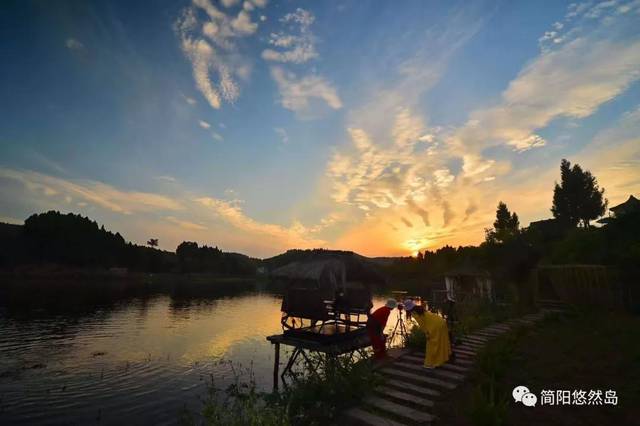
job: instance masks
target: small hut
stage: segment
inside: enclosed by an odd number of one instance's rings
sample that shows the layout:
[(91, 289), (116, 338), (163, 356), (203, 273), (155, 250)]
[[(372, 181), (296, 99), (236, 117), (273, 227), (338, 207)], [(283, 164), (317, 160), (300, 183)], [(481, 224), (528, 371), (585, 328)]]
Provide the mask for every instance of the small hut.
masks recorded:
[(353, 356), (354, 352), (362, 351), (371, 344), (365, 328), (367, 315), (372, 305), (372, 284), (385, 282), (385, 278), (376, 269), (372, 262), (354, 253), (317, 251), (303, 260), (292, 262), (274, 270), (270, 274), (271, 278), (284, 286), (281, 322), (284, 332), (278, 335), (267, 336), (267, 340), (274, 345), (274, 389), (278, 388), (280, 344), (291, 346), (293, 350), (280, 377), (284, 380), (287, 375), (291, 374), (298, 358), (301, 358), (310, 371), (316, 371), (318, 367), (305, 353), (312, 352), (323, 354), (330, 358), (346, 355)]
[(632, 195), (630, 195), (628, 199), (624, 202), (615, 206), (609, 208), (609, 216), (601, 218), (597, 222), (601, 224), (607, 224), (611, 222), (613, 218), (617, 219), (622, 217), (626, 215), (633, 214), (640, 212), (640, 202), (637, 198)]
[[(383, 282), (384, 278), (368, 260), (354, 254), (340, 256), (314, 256), (309, 259), (290, 263), (273, 271), (270, 276), (284, 285), (285, 290), (281, 309), (283, 313), (282, 322), (284, 330), (301, 329), (312, 332), (326, 331), (326, 325), (346, 325), (347, 332), (351, 327), (360, 327), (366, 320), (366, 315), (372, 305), (371, 284)], [(332, 327), (336, 330), (342, 330), (342, 327)], [(313, 328), (319, 322), (319, 328)]]
[(624, 202), (615, 206), (611, 207), (609, 210), (613, 213), (614, 217), (618, 218), (627, 214), (636, 213), (640, 211), (640, 201), (631, 194), (628, 199)]
[(464, 265), (447, 271), (444, 276), (445, 287), (447, 298), (453, 300), (460, 300), (468, 297), (472, 297), (486, 299), (494, 301), (493, 283), (489, 272), (468, 264)]

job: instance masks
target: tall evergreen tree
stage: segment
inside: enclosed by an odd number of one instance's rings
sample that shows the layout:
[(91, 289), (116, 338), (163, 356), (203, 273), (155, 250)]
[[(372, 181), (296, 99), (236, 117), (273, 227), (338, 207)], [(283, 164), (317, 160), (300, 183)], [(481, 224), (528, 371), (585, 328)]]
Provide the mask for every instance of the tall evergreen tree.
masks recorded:
[(552, 209), (551, 207), (554, 218), (564, 225), (571, 227), (581, 224), (584, 227), (589, 227), (589, 222), (603, 215), (605, 211), (608, 202), (604, 196), (604, 188), (600, 189), (596, 179), (588, 170), (584, 171), (577, 163), (572, 167), (570, 162), (563, 158), (560, 166), (561, 174), (561, 182), (555, 184)]
[(487, 242), (504, 242), (510, 238), (518, 234), (519, 230), (519, 220), (516, 213), (511, 213), (506, 204), (500, 201), (496, 211), (496, 219), (493, 225), (493, 229), (486, 230), (486, 238)]

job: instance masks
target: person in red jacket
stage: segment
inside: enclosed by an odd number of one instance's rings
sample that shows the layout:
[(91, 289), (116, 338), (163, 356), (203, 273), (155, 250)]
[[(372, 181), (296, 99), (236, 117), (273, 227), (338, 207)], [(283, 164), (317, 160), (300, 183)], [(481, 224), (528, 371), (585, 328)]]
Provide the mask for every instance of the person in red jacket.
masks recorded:
[(385, 306), (379, 308), (369, 314), (367, 322), (367, 330), (374, 353), (374, 359), (383, 359), (386, 355), (385, 337), (383, 333), (387, 323), (387, 321), (391, 311), (398, 305), (395, 299), (388, 299)]

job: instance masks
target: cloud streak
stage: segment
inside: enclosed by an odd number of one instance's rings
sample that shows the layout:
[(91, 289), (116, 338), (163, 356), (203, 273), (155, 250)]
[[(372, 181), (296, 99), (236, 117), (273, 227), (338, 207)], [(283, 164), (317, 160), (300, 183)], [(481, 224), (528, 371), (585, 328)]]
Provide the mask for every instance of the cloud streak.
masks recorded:
[(316, 115), (317, 111), (311, 103), (315, 100), (322, 101), (325, 105), (334, 110), (342, 108), (342, 102), (335, 88), (326, 80), (320, 76), (312, 75), (299, 78), (293, 73), (285, 71), (283, 68), (275, 66), (271, 68), (271, 75), (277, 84), (280, 94), (280, 102), (283, 107), (294, 112), (302, 117), (312, 117)]
[(564, 30), (554, 34), (558, 42), (542, 51), (540, 55), (529, 63), (509, 85), (502, 95), (502, 102), (496, 107), (476, 111), (470, 115), (470, 124), (460, 130), (454, 139), (461, 145), (460, 150), (476, 152), (491, 145), (505, 144), (519, 151), (545, 146), (546, 141), (534, 132), (542, 129), (558, 118), (582, 119), (591, 115), (603, 104), (615, 98), (640, 78), (640, 40), (636, 37), (630, 40), (620, 38), (637, 24), (637, 18), (612, 7), (603, 8), (601, 3), (589, 8), (585, 4), (569, 8), (568, 16), (573, 19), (572, 25), (563, 25)]
[(163, 211), (167, 210), (172, 211), (183, 210), (184, 206), (175, 200), (168, 197), (152, 193), (133, 191), (124, 191), (100, 182), (89, 180), (70, 181), (28, 170), (19, 170), (7, 168), (0, 168), (0, 178), (8, 179), (22, 183), (30, 191), (42, 194), (47, 197), (57, 198), (67, 202), (71, 200), (87, 203), (104, 208), (111, 211), (128, 215), (137, 212)]
[(65, 46), (70, 50), (72, 50), (81, 51), (85, 49), (85, 47), (83, 43), (78, 40), (74, 38), (68, 38), (65, 42)]
[(298, 29), (295, 33), (287, 33), (282, 31), (277, 33), (271, 33), (269, 39), (269, 43), (273, 48), (265, 49), (262, 53), (262, 58), (268, 61), (299, 64), (303, 63), (318, 57), (318, 54), (315, 47), (315, 37), (310, 29), (315, 19), (314, 15), (306, 10), (299, 8), (294, 12), (287, 14), (279, 20), (286, 27), (293, 25)]
[(229, 201), (208, 197), (201, 197), (194, 200), (194, 201), (208, 208), (218, 216), (236, 228), (245, 232), (252, 234), (265, 236), (277, 239), (288, 247), (319, 247), (324, 246), (327, 242), (309, 236), (310, 231), (297, 221), (289, 228), (278, 225), (259, 222), (247, 216), (243, 211), (238, 202)]
[(195, 82), (197, 88), (205, 98), (211, 107), (219, 109), (224, 101), (231, 103), (237, 100), (240, 94), (239, 80), (248, 78), (250, 67), (246, 58), (238, 52), (237, 40), (254, 34), (257, 30), (258, 24), (252, 21), (249, 11), (242, 9), (235, 15), (229, 15), (216, 7), (208, 0), (193, 0), (192, 5), (185, 8), (180, 16), (174, 24), (174, 29), (180, 40), (182, 50), (191, 63)]

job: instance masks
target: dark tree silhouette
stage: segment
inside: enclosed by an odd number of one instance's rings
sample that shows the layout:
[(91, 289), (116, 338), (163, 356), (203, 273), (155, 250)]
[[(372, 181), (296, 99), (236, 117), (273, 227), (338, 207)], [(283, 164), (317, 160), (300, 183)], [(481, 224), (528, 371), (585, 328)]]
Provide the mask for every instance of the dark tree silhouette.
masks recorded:
[(576, 164), (572, 167), (570, 162), (563, 158), (560, 166), (561, 174), (561, 182), (555, 184), (552, 211), (554, 218), (567, 227), (574, 227), (579, 224), (586, 228), (589, 228), (589, 222), (603, 215), (605, 211), (608, 202), (604, 196), (604, 188), (600, 189), (596, 179), (588, 170), (583, 171), (580, 165)]
[(149, 245), (151, 247), (157, 247), (158, 245), (158, 239), (154, 239), (152, 238), (147, 241), (147, 245)]
[(500, 201), (496, 211), (496, 219), (493, 225), (493, 229), (486, 229), (486, 241), (495, 243), (497, 242), (501, 243), (506, 241), (515, 236), (519, 233), (519, 220), (517, 214), (510, 212), (506, 204)]
[(223, 274), (254, 274), (257, 264), (254, 259), (251, 259), (246, 256), (234, 253), (228, 253), (222, 252), (218, 247), (209, 247), (205, 245), (200, 248), (196, 242), (190, 242), (184, 241), (176, 248), (176, 253), (180, 267), (181, 272), (213, 272)]

